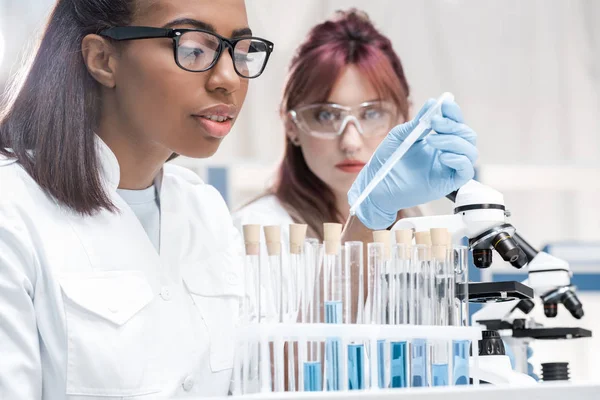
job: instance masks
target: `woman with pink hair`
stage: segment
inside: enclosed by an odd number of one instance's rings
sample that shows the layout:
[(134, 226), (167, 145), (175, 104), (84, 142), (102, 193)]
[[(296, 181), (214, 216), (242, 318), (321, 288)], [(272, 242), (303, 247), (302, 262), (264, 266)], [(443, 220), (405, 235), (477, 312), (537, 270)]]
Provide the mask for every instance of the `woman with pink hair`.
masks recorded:
[[(323, 222), (345, 223), (349, 216), (348, 191), (363, 167), (392, 128), (409, 120), (410, 108), (410, 89), (400, 59), (393, 49), (390, 40), (379, 32), (364, 12), (353, 9), (338, 12), (334, 17), (314, 27), (298, 49), (291, 63), (281, 103), (281, 115), (284, 123), (286, 136), (285, 152), (274, 184), (266, 193), (234, 214), (234, 220), (238, 226), (251, 223), (267, 225), (282, 225), (283, 231), (289, 223), (306, 223), (310, 236), (323, 240)], [(398, 218), (418, 215), (419, 209), (413, 208), (400, 211)]]

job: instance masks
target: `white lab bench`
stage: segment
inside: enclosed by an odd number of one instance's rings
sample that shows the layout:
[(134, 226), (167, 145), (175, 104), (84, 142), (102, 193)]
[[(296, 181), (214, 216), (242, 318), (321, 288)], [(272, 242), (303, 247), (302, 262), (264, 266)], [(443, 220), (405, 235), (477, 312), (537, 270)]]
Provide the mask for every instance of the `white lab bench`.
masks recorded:
[[(489, 385), (454, 387), (422, 388), (385, 390), (340, 392), (286, 393), (272, 393), (248, 395), (237, 397), (241, 400), (245, 399), (252, 400), (288, 400), (292, 399), (321, 400), (355, 399), (366, 400), (385, 400), (400, 399), (423, 400), (550, 400), (593, 400), (600, 399), (600, 383), (589, 383), (549, 382), (526, 387), (493, 386)], [(236, 397), (228, 397), (221, 400), (232, 400)]]

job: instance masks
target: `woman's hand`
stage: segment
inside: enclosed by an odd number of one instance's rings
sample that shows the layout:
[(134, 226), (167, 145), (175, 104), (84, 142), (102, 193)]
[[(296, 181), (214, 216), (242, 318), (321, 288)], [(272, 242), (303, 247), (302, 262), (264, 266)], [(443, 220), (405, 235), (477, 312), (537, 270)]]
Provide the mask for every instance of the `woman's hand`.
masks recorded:
[[(356, 215), (365, 226), (371, 229), (385, 229), (392, 225), (396, 219), (399, 210), (423, 204), (441, 198), (458, 189), (474, 177), (474, 164), (477, 160), (476, 133), (464, 123), (462, 113), (458, 105), (453, 100), (442, 104), (442, 115), (432, 118), (431, 127), (436, 134), (427, 136), (427, 132), (414, 144), (381, 182), (374, 189), (357, 210)], [(349, 204), (353, 204), (381, 167), (418, 124), (418, 119), (436, 102), (431, 99), (424, 106), (415, 119), (392, 129), (386, 138), (379, 146), (371, 159), (359, 174), (348, 194)]]

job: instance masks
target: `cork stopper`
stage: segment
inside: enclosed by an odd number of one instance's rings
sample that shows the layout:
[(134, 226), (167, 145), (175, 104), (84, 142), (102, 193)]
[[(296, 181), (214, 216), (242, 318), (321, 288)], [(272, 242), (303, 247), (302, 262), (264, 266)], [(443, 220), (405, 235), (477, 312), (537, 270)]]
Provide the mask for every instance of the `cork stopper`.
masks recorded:
[(431, 235), (429, 231), (423, 231), (421, 232), (415, 232), (415, 240), (417, 245), (431, 245), (432, 243), (431, 239)]
[(448, 247), (448, 242), (449, 234), (448, 229), (444, 228), (431, 228), (430, 232), (432, 244), (432, 249), (433, 257), (438, 260), (444, 260), (446, 257), (446, 251)]
[(399, 258), (403, 260), (407, 260), (411, 258), (411, 249), (412, 243), (413, 233), (412, 229), (400, 229), (395, 231), (396, 244), (403, 245), (405, 246), (395, 255)]
[(265, 226), (264, 229), (266, 241), (267, 251), (269, 256), (280, 255), (281, 253), (281, 231), (280, 226), (276, 225), (271, 226)]
[(252, 224), (253, 225), (246, 225), (242, 226), (245, 245), (246, 255), (259, 255), (260, 249), (260, 230), (261, 226)]
[(378, 231), (374, 231), (373, 234), (373, 241), (376, 243), (383, 243), (384, 245), (384, 256), (387, 260), (391, 258), (391, 232), (387, 230), (380, 230)]
[(305, 240), (307, 228), (307, 224), (290, 224), (289, 228), (290, 242), (290, 254), (301, 254), (303, 245)]
[(417, 245), (423, 245), (428, 247), (425, 249), (418, 249), (418, 255), (419, 259), (426, 261), (431, 260), (431, 253), (430, 248), (431, 244), (431, 236), (429, 231), (423, 231), (421, 232), (415, 232), (415, 240)]
[(399, 244), (403, 244), (410, 245), (412, 244), (413, 232), (411, 229), (400, 229), (395, 231), (395, 235), (396, 241)]
[(338, 254), (339, 250), (340, 252), (341, 240), (342, 224), (336, 223), (324, 223), (324, 242), (325, 246), (326, 254), (333, 255)]

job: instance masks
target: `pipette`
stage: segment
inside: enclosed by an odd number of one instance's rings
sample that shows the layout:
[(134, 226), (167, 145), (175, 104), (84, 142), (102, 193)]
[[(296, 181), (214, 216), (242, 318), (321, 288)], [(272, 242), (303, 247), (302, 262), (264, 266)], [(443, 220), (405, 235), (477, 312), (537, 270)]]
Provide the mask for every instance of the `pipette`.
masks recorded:
[(350, 208), (350, 215), (355, 215), (358, 208), (369, 195), (372, 191), (383, 179), (395, 165), (421, 136), (427, 130), (431, 128), (431, 121), (432, 117), (441, 113), (441, 108), (444, 101), (454, 101), (453, 94), (446, 92), (441, 95), (433, 106), (419, 119), (419, 123), (382, 166), (358, 198)]

